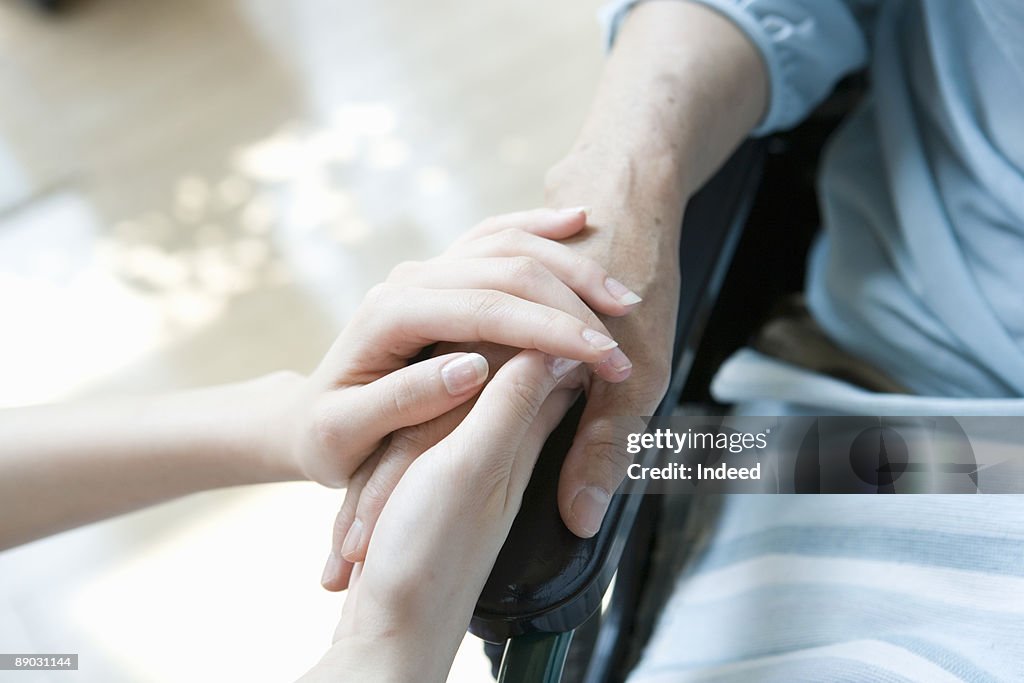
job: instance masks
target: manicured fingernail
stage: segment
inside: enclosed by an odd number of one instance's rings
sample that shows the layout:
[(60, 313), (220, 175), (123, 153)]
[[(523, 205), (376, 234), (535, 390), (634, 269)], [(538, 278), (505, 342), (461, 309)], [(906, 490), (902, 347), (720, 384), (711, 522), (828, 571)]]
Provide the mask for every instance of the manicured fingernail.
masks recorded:
[(599, 332), (590, 328), (586, 328), (582, 333), (583, 338), (594, 348), (600, 351), (604, 351), (615, 348), (618, 344), (614, 340)]
[(321, 578), (321, 584), (325, 586), (336, 578), (340, 570), (342, 559), (332, 550), (327, 559)]
[(462, 394), (482, 384), (488, 375), (488, 364), (485, 358), (479, 354), (467, 354), (445, 364), (441, 370), (442, 379), (449, 394), (454, 396)]
[(353, 522), (343, 541), (341, 552), (342, 557), (350, 561), (357, 561), (359, 558), (352, 556), (359, 548), (363, 532), (363, 524), (357, 517)]
[(612, 352), (604, 362), (610, 367), (617, 372), (620, 373), (626, 372), (632, 368), (632, 364), (628, 357), (620, 349), (616, 348)]
[(599, 530), (610, 500), (609, 494), (602, 489), (594, 486), (589, 486), (580, 490), (576, 495), (570, 507), (570, 512), (575, 520), (580, 531), (588, 538), (596, 534)]
[(607, 277), (604, 283), (606, 290), (621, 304), (625, 306), (634, 305), (641, 302), (642, 298), (619, 281), (611, 277)]
[(572, 370), (580, 365), (582, 361), (558, 357), (550, 356), (546, 359), (549, 370), (555, 379), (558, 380), (562, 378)]
[(561, 213), (574, 215), (580, 213), (588, 214), (591, 208), (587, 206), (577, 206), (579, 207), (565, 208), (560, 210)]

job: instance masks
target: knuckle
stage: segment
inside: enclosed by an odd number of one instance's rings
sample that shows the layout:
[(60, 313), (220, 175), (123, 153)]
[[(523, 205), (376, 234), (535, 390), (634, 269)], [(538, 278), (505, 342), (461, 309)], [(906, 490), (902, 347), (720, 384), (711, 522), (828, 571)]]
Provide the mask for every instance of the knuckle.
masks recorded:
[(345, 437), (344, 423), (341, 418), (338, 411), (332, 403), (321, 398), (313, 404), (310, 420), (310, 430), (317, 444), (329, 450), (343, 442)]
[(492, 518), (506, 507), (510, 482), (511, 470), (508, 463), (484, 457), (483, 462), (465, 468), (466, 472), (461, 472), (456, 475), (471, 483), (472, 497), (468, 502), (472, 505), (478, 517)]
[[(357, 516), (364, 520), (382, 510), (398, 482), (391, 479), (374, 476), (368, 481), (360, 495), (357, 507), (358, 511)], [(404, 472), (405, 466), (401, 470)]]
[(389, 451), (381, 460), (363, 487), (358, 500), (356, 516), (363, 520), (375, 518), (388, 500), (401, 479), (420, 454), (416, 452), (401, 452)]
[(397, 374), (388, 387), (387, 391), (381, 392), (379, 410), (383, 416), (406, 415), (419, 405), (417, 387), (404, 374)]
[(622, 335), (628, 338), (623, 345), (624, 350), (633, 362), (633, 372), (628, 383), (621, 386), (616, 392), (626, 404), (622, 408), (634, 411), (634, 414), (643, 414), (654, 407), (652, 403), (656, 404), (663, 397), (669, 386), (672, 368), (670, 352), (663, 352), (657, 344), (649, 344), (637, 343), (636, 336), (628, 333)]
[(538, 260), (529, 256), (517, 256), (511, 258), (509, 262), (509, 275), (513, 282), (535, 282), (542, 279), (545, 272), (544, 268)]
[(572, 272), (583, 279), (588, 280), (602, 278), (604, 270), (596, 261), (589, 257), (578, 252), (574, 251), (571, 258), (571, 264)]
[(474, 228), (474, 232), (486, 234), (494, 232), (500, 224), (499, 217), (497, 216), (488, 216), (478, 223)]
[(623, 386), (623, 391), (620, 395), (620, 414), (641, 415), (650, 414), (657, 406), (666, 393), (670, 382), (668, 373), (652, 373), (645, 369), (637, 370), (638, 365), (634, 364), (634, 372), (630, 379), (628, 388)]
[(517, 378), (509, 384), (507, 407), (513, 419), (526, 423), (531, 423), (540, 410), (545, 398), (541, 386), (536, 382), (523, 378)]
[(572, 316), (560, 310), (552, 308), (546, 308), (543, 314), (544, 318), (543, 323), (544, 327), (554, 330), (564, 330), (570, 325), (575, 326), (579, 323)]
[(506, 302), (504, 296), (495, 291), (485, 291), (475, 294), (466, 300), (469, 308), (469, 319), (479, 321), (501, 316), (504, 312)]
[(349, 528), (354, 518), (354, 514), (359, 496), (359, 492), (347, 491), (342, 505), (334, 520), (333, 531), (337, 539), (343, 539)]
[(492, 452), (484, 454), (475, 454), (476, 457), (452, 457), (434, 463), (440, 481), (444, 481), (449, 488), (463, 492), (456, 504), (467, 510), (472, 510), (474, 515), (481, 518), (491, 518), (495, 511), (503, 508), (511, 472), (511, 461), (502, 452), (509, 447), (503, 443), (486, 447)]
[(430, 437), (422, 424), (418, 426), (400, 429), (392, 434), (388, 451), (388, 457), (405, 457), (414, 456), (425, 451), (431, 446)]
[(369, 289), (364, 300), (375, 308), (386, 302), (391, 295), (395, 287), (391, 284), (387, 282), (380, 282)]
[(357, 466), (349, 447), (351, 437), (342, 414), (337, 407), (324, 400), (318, 400), (310, 410), (304, 442), (314, 457), (308, 466), (307, 475), (326, 486), (336, 488), (348, 485), (354, 470)]
[(407, 260), (399, 263), (392, 268), (387, 278), (387, 282), (397, 282), (404, 281), (411, 277), (420, 266), (420, 262)]
[(593, 432), (583, 450), (585, 465), (592, 475), (596, 475), (602, 482), (616, 486), (624, 477), (632, 459), (614, 438), (610, 429), (601, 429)]
[(517, 228), (508, 228), (497, 233), (496, 237), (500, 243), (513, 250), (519, 251), (525, 240), (525, 233), (521, 230)]

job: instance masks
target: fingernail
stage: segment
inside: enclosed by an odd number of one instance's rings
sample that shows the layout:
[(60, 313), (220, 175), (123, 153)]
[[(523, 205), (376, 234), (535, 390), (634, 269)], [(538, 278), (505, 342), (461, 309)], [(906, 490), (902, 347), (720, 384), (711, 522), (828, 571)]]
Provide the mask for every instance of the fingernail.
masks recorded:
[(577, 206), (579, 207), (565, 208), (560, 210), (560, 213), (567, 214), (576, 214), (581, 213), (588, 214), (590, 210), (590, 206)]
[(615, 348), (618, 344), (614, 340), (599, 332), (589, 328), (585, 328), (582, 333), (582, 337), (594, 348), (600, 351), (604, 351)]
[(632, 368), (632, 364), (628, 357), (623, 353), (621, 349), (615, 348), (604, 362), (615, 371), (621, 373), (628, 371)]
[(607, 291), (621, 304), (625, 306), (634, 305), (641, 302), (642, 298), (619, 281), (609, 276), (605, 280), (604, 284)]
[(555, 379), (558, 380), (562, 378), (572, 370), (580, 365), (582, 361), (552, 356), (547, 357), (547, 363), (549, 370)]
[(354, 558), (353, 555), (359, 548), (363, 531), (363, 524), (357, 517), (353, 522), (343, 541), (341, 552), (342, 557), (350, 561), (355, 561), (359, 558)]
[(609, 494), (601, 488), (589, 486), (580, 490), (576, 495), (570, 507), (570, 512), (585, 537), (589, 538), (598, 532), (610, 500)]
[(462, 394), (482, 384), (487, 377), (488, 367), (486, 359), (478, 354), (469, 354), (457, 358), (445, 364), (441, 370), (442, 379), (449, 394), (454, 396)]
[(337, 576), (341, 567), (341, 558), (332, 550), (327, 559), (321, 578), (321, 584), (325, 586)]

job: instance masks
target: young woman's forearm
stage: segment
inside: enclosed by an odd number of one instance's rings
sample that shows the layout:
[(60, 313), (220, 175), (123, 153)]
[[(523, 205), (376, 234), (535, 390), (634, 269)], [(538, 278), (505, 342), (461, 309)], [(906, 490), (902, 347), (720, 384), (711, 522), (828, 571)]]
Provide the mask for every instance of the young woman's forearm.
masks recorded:
[[(431, 422), (459, 408), (479, 391), (488, 375), (487, 359), (478, 354), (456, 351), (411, 364), (409, 360), (432, 342), (488, 342), (509, 347), (532, 347), (557, 356), (588, 363), (608, 382), (623, 382), (629, 375), (629, 362), (595, 313), (626, 317), (634, 303), (608, 288), (609, 273), (595, 261), (544, 244), (582, 232), (587, 221), (584, 211), (542, 209), (495, 217), (483, 222), (441, 258), (421, 263), (407, 262), (370, 293), (319, 365), (308, 377), (283, 372), (237, 384), (156, 397), (0, 411), (0, 549), (196, 491), (243, 484), (306, 478), (331, 487), (342, 487), (396, 430)], [(369, 506), (360, 509), (367, 531), (358, 552), (364, 553), (375, 516)], [(332, 575), (331, 585), (341, 587), (346, 577)], [(385, 468), (387, 480), (403, 469)], [(340, 558), (343, 536), (334, 540)]]
[(280, 373), (248, 382), (160, 396), (113, 401), (13, 409), (0, 412), (0, 548), (7, 548), (63, 530), (198, 491), (227, 486), (302, 478), (299, 469), (280, 455), (289, 451), (280, 445), (287, 435), (273, 433), (282, 423), (280, 414), (287, 405), (286, 396), (302, 382), (296, 374)]

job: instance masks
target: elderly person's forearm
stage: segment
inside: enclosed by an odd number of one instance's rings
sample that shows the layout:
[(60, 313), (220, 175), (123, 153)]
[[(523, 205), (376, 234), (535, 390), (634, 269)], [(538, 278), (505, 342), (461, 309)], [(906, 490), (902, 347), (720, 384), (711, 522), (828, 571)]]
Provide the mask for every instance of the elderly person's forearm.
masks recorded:
[(668, 386), (680, 286), (678, 263), (680, 227), (686, 202), (758, 122), (767, 106), (767, 75), (758, 50), (735, 24), (706, 7), (679, 0), (643, 2), (624, 19), (586, 122), (567, 156), (552, 168), (546, 179), (546, 201), (553, 207), (588, 205), (588, 230), (568, 240), (578, 252), (602, 264), (644, 301), (628, 319), (608, 321), (609, 328), (629, 351), (633, 364), (631, 380), (618, 387), (599, 382), (592, 386), (574, 443), (565, 459), (559, 483), (559, 507), (570, 530), (585, 538), (597, 532), (613, 493), (625, 475), (628, 461), (609, 446), (615, 416), (652, 414)]
[[(572, 149), (549, 175), (549, 185), (559, 183), (563, 175), (579, 171), (580, 167), (600, 168), (605, 181), (619, 191), (605, 196), (612, 202), (626, 194), (680, 209), (688, 196), (698, 189), (756, 124), (767, 106), (768, 88), (765, 68), (757, 49), (736, 25), (709, 8), (682, 0), (652, 0), (635, 7), (623, 21), (585, 123)], [(598, 197), (581, 198), (593, 203)]]

